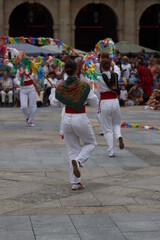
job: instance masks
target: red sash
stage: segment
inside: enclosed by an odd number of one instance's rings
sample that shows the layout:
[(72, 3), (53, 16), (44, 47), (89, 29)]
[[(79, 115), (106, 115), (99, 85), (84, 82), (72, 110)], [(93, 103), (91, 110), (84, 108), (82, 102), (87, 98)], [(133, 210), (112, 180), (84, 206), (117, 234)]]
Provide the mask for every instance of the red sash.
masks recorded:
[(71, 108), (68, 106), (65, 107), (65, 113), (76, 114), (81, 114), (87, 112), (85, 110), (85, 106), (84, 104), (81, 110), (81, 112), (79, 112), (77, 111), (72, 108)]
[(104, 92), (100, 93), (101, 97), (100, 96), (100, 100), (115, 99), (119, 97), (118, 96), (117, 93), (109, 91), (110, 92)]

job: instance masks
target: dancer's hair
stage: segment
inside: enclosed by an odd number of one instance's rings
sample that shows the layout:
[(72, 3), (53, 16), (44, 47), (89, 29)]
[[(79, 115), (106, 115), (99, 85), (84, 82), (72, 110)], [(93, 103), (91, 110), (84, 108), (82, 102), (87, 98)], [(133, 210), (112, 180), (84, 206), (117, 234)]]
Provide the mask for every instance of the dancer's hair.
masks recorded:
[(65, 66), (65, 70), (68, 75), (70, 75), (74, 74), (77, 68), (77, 63), (73, 60), (68, 60), (67, 62), (66, 60)]
[(100, 68), (104, 70), (105, 71), (111, 70), (110, 69), (110, 59), (109, 58), (106, 58), (102, 59), (102, 60), (100, 64)]

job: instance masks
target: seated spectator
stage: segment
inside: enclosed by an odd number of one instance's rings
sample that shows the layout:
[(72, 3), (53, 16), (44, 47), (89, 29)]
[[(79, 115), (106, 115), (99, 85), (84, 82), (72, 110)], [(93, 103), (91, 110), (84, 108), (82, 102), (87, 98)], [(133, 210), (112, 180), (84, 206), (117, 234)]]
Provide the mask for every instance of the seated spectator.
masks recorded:
[(120, 106), (125, 106), (123, 107), (127, 106), (127, 92), (125, 84), (122, 84), (121, 87), (119, 99)]
[(2, 86), (1, 94), (2, 102), (2, 106), (4, 106), (6, 102), (6, 95), (8, 98), (8, 102), (9, 104), (7, 105), (12, 106), (13, 100), (13, 85), (12, 80), (8, 77), (8, 73), (6, 70), (3, 75)]
[(150, 108), (155, 110), (160, 109), (160, 83), (156, 83), (156, 87), (154, 91), (153, 90), (152, 94), (149, 99), (147, 103), (147, 106)]
[(47, 107), (50, 103), (49, 102), (49, 96), (51, 92), (51, 86), (50, 82), (55, 85), (56, 85), (57, 82), (56, 75), (55, 71), (50, 71), (52, 72), (49, 72), (48, 76), (49, 82), (45, 77), (44, 84), (44, 103)]
[(130, 73), (128, 87), (128, 91), (132, 88), (135, 82), (135, 81), (139, 81), (139, 77), (137, 73), (137, 69), (134, 63), (132, 63), (131, 66), (131, 72)]
[(137, 80), (134, 85), (130, 90), (128, 93), (126, 101), (127, 100), (128, 101), (127, 104), (129, 105), (133, 105), (131, 106), (135, 105), (139, 105), (142, 104), (144, 100), (143, 99), (143, 90), (140, 88), (139, 83)]

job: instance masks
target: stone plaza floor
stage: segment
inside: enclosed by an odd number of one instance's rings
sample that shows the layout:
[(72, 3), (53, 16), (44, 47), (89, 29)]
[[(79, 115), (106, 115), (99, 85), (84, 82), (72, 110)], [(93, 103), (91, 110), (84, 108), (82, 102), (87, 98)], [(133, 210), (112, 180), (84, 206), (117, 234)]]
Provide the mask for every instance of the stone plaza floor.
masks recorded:
[[(59, 135), (59, 126), (61, 114), (61, 109), (53, 109), (49, 107), (47, 108), (38, 108), (36, 116), (36, 128), (26, 128), (23, 116), (19, 108), (0, 108), (0, 240), (81, 240), (160, 240), (160, 131), (148, 130), (132, 128), (130, 129), (122, 129), (125, 145), (124, 151), (117, 148), (117, 155), (113, 158), (108, 158), (107, 148), (104, 137), (99, 135), (100, 129), (93, 109), (87, 108), (88, 116), (93, 127), (96, 135), (98, 145), (96, 147), (82, 172), (82, 179), (86, 187), (84, 190), (73, 192), (69, 183), (69, 172), (68, 159), (65, 146)], [(160, 111), (144, 110), (142, 105), (138, 107), (132, 107), (122, 108), (122, 121), (160, 127)]]

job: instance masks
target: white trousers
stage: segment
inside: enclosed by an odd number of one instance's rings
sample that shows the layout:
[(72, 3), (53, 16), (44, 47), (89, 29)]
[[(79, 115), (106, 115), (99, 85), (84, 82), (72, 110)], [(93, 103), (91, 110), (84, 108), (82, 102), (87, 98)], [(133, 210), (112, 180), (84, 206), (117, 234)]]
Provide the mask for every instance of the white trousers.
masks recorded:
[(100, 105), (101, 113), (101, 124), (103, 133), (106, 140), (108, 144), (108, 150), (110, 154), (114, 154), (116, 150), (116, 146), (114, 142), (114, 135), (117, 141), (121, 135), (121, 126), (120, 128), (121, 122), (121, 115), (119, 103), (118, 99), (110, 99), (108, 100), (102, 100)]
[(20, 95), (21, 109), (23, 113), (25, 115), (26, 121), (27, 119), (29, 124), (36, 122), (35, 121), (35, 113), (37, 108), (36, 99), (36, 91), (34, 86), (32, 85), (30, 86), (25, 86), (20, 88)]
[[(91, 153), (95, 147), (97, 143), (95, 137), (92, 127), (89, 122), (88, 118), (86, 114), (68, 114), (66, 112), (63, 118), (63, 122), (64, 138), (67, 149), (68, 154), (70, 163), (70, 181), (72, 184), (81, 182), (81, 179), (76, 177), (73, 173), (72, 160), (76, 160), (78, 164), (78, 162), (83, 166), (88, 159)], [(82, 144), (81, 146), (80, 141), (80, 139)]]
[(11, 90), (6, 93), (6, 92), (2, 90), (1, 93), (2, 103), (5, 103), (6, 101), (6, 96), (8, 96), (8, 100), (10, 104), (11, 103), (13, 102), (13, 91)]
[[(97, 118), (98, 121), (100, 126), (101, 132), (104, 132), (102, 131), (101, 122), (101, 117), (100, 110), (100, 106), (98, 105), (95, 109), (95, 111)], [(100, 102), (100, 93), (97, 91), (94, 92)]]
[(64, 134), (64, 128), (63, 130), (64, 126), (63, 118), (65, 114), (65, 107), (63, 107), (62, 110), (61, 116), (60, 129), (60, 136), (63, 136)]

